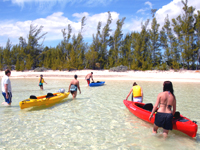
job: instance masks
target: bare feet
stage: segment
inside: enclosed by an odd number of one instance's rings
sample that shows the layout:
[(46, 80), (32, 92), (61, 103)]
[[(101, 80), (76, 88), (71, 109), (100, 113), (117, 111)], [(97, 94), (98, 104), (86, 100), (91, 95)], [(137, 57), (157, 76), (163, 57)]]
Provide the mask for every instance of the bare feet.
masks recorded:
[(3, 105), (7, 102), (2, 102), (2, 106)]
[(6, 103), (8, 102), (3, 102), (2, 105), (7, 106), (11, 106), (11, 104)]

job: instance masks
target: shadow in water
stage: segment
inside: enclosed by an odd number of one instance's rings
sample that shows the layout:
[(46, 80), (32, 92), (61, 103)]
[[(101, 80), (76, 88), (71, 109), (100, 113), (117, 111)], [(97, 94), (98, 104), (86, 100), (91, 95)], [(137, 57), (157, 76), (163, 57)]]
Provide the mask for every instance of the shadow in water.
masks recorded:
[(198, 132), (195, 139), (194, 137), (193, 139), (196, 140), (197, 143), (200, 143), (200, 134)]
[(3, 109), (8, 108), (12, 108), (10, 107), (15, 108), (20, 108), (20, 106), (15, 106), (17, 105), (12, 106), (14, 105), (9, 106), (1, 105), (0, 108), (5, 108)]

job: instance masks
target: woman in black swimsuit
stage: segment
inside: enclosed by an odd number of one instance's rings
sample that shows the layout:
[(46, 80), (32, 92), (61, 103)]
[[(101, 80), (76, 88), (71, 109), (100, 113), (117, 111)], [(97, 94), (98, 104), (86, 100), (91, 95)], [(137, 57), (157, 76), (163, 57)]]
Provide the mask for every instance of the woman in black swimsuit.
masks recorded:
[[(163, 128), (163, 133), (164, 137), (167, 137), (169, 130), (172, 130), (173, 125), (172, 124), (173, 115), (175, 114), (176, 108), (176, 101), (175, 96), (173, 92), (174, 92), (172, 83), (169, 81), (165, 81), (163, 85), (163, 92), (158, 94), (157, 100), (155, 104), (151, 114), (149, 118), (150, 121), (152, 117), (156, 110), (157, 110), (156, 117), (155, 115), (155, 120), (153, 129), (153, 133), (157, 133), (158, 128), (161, 127)], [(170, 109), (174, 108), (173, 109), (173, 110)]]

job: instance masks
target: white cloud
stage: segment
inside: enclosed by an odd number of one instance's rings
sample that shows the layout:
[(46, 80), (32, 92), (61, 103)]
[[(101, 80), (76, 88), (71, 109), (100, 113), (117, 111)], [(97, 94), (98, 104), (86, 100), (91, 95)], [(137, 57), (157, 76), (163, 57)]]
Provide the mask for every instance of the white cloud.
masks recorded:
[[(181, 0), (174, 0), (168, 4), (163, 6), (161, 9), (157, 10), (156, 15), (155, 15), (158, 21), (159, 24), (160, 22), (161, 28), (164, 24), (164, 22), (167, 15), (168, 15), (170, 20), (173, 18), (175, 18), (179, 15), (183, 14), (183, 9), (182, 11), (183, 5), (181, 1)], [(188, 1), (188, 6), (192, 6), (196, 8), (196, 12), (198, 10), (200, 10), (200, 1), (198, 0), (192, 0)]]
[(139, 13), (141, 12), (143, 15), (147, 9), (140, 9), (136, 12)]
[[(133, 19), (132, 18), (131, 22), (127, 23), (124, 24), (124, 29), (128, 32), (133, 31), (140, 32), (141, 30), (141, 23), (143, 22), (143, 18), (137, 18), (137, 17)], [(126, 33), (127, 32), (123, 33), (126, 34)]]
[(143, 8), (138, 10), (137, 13), (140, 13), (145, 14), (145, 12), (151, 9), (152, 9), (152, 3), (148, 1), (143, 4), (148, 5), (149, 5), (149, 7)]
[(148, 1), (144, 3), (146, 4), (144, 5), (149, 5), (149, 6), (152, 10), (152, 3)]
[[(84, 38), (92, 38), (92, 34), (95, 34), (98, 22), (101, 21), (102, 23), (102, 28), (103, 28), (107, 21), (108, 16), (108, 12), (93, 15), (89, 15), (87, 12), (81, 13), (76, 13), (72, 15), (75, 17), (76, 22), (70, 20), (66, 17), (64, 16), (63, 12), (58, 12), (44, 18), (40, 18), (35, 20), (28, 20), (23, 22), (21, 21), (15, 22), (9, 21), (11, 22), (0, 22), (0, 36), (5, 38), (4, 44), (1, 44), (0, 45), (6, 46), (5, 45), (5, 44), (8, 38), (10, 38), (12, 42), (14, 38), (14, 44), (18, 44), (18, 39), (21, 35), (25, 38), (27, 38), (30, 28), (30, 24), (32, 23), (33, 25), (44, 26), (42, 32), (48, 32), (46, 36), (46, 37), (45, 41), (62, 40), (62, 34), (61, 30), (65, 28), (66, 30), (69, 23), (70, 24), (72, 28), (72, 34), (76, 34), (80, 32), (81, 26), (81, 18), (86, 15), (86, 25), (85, 25), (83, 34)], [(111, 29), (114, 29), (116, 26), (116, 22), (119, 18), (119, 14), (115, 12), (111, 12), (112, 20)], [(0, 41), (1, 42), (3, 38), (1, 38)]]
[(38, 4), (39, 8), (39, 9), (52, 8), (54, 5), (59, 4), (62, 6), (65, 6), (67, 4), (73, 4), (71, 5), (75, 4), (80, 3), (84, 4), (84, 6), (95, 6), (99, 4), (107, 5), (109, 3), (113, 1), (116, 1), (114, 0), (2, 0), (5, 1), (11, 1), (12, 3), (17, 5), (23, 8), (25, 4), (33, 3)]

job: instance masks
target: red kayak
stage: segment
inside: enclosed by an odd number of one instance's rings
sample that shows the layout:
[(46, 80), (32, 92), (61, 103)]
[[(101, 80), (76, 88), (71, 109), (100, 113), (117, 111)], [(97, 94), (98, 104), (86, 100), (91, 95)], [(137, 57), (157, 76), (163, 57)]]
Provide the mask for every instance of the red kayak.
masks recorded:
[[(150, 123), (154, 124), (155, 117), (155, 113), (153, 116), (151, 120), (152, 121), (149, 121), (149, 117), (153, 108), (153, 105), (151, 103), (143, 104), (145, 103), (134, 102), (125, 100), (123, 101), (125, 105), (129, 110), (131, 112), (136, 116), (141, 119)], [(196, 137), (196, 133), (197, 133), (198, 126), (195, 121), (191, 121), (191, 120), (181, 115), (179, 114), (181, 113), (176, 112), (175, 116), (172, 121), (173, 125), (173, 129), (176, 130), (180, 131), (186, 134), (191, 137)]]

